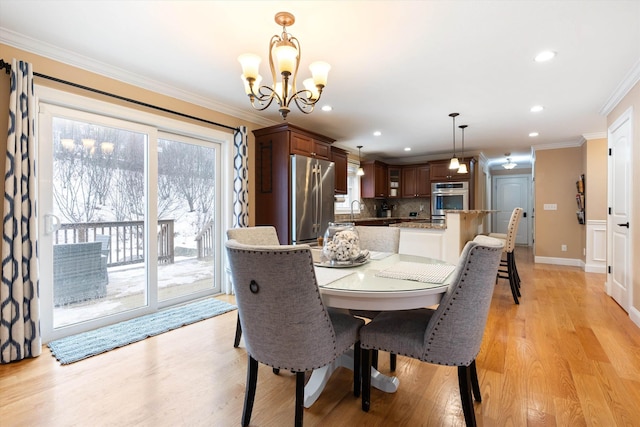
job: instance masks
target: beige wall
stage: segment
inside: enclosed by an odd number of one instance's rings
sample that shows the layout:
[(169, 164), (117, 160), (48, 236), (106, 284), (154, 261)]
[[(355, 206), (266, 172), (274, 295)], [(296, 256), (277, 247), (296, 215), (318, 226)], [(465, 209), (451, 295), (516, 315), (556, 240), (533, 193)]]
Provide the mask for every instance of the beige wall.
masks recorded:
[(586, 220), (607, 220), (607, 194), (608, 190), (607, 186), (608, 176), (608, 147), (606, 138), (589, 140), (585, 144), (586, 148), (585, 165), (585, 200)]
[[(583, 171), (583, 156), (584, 146), (536, 151), (535, 172), (535, 257), (544, 257), (578, 259), (584, 260), (583, 251), (585, 247), (585, 226), (579, 224), (576, 215), (577, 206), (576, 201), (576, 182)], [(557, 210), (544, 210), (544, 204), (557, 204)], [(563, 244), (568, 246), (566, 252), (560, 251)]]
[(637, 266), (640, 259), (640, 196), (638, 192), (638, 183), (640, 183), (640, 81), (629, 92), (607, 117), (607, 127), (611, 126), (620, 115), (630, 107), (633, 107), (633, 112), (632, 125), (633, 131), (632, 157), (631, 162), (633, 170), (633, 175), (631, 181), (631, 213), (630, 224), (632, 224), (630, 229), (631, 237), (631, 269), (630, 273), (633, 289), (633, 298), (632, 305), (636, 310), (640, 310), (640, 275), (640, 271)]
[[(233, 127), (244, 125), (248, 128), (249, 146), (249, 159), (253, 159), (254, 143), (252, 130), (262, 127), (235, 117), (221, 113), (193, 104), (130, 85), (24, 51), (0, 43), (0, 57), (9, 63), (14, 58), (27, 61), (33, 64), (34, 71), (46, 75), (55, 77), (89, 87), (101, 90), (174, 111)], [(115, 99), (36, 77), (34, 82), (40, 85), (53, 87), (62, 90), (132, 108), (151, 112), (173, 118), (180, 117)], [(252, 225), (255, 211), (255, 204), (253, 200), (254, 176), (254, 168), (249, 163), (249, 217)], [(3, 73), (0, 76), (0, 99), (8, 99), (9, 87), (9, 76)], [(4, 102), (0, 107), (0, 129), (7, 129), (8, 107)], [(192, 122), (198, 125), (224, 131), (224, 128), (213, 126), (197, 121)], [(0, 150), (6, 154), (6, 138), (0, 138)], [(0, 190), (4, 190), (4, 181), (0, 180)]]

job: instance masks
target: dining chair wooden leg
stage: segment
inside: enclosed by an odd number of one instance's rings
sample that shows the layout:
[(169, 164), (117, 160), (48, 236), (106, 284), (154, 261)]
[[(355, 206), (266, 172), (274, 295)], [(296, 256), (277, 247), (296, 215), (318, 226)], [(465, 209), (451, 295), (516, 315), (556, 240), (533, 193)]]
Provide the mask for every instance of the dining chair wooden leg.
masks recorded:
[(242, 426), (247, 427), (250, 423), (255, 397), (258, 372), (258, 362), (250, 356), (248, 358), (247, 377), (245, 393), (245, 398), (242, 419)]
[(361, 391), (361, 350), (360, 343), (358, 340), (354, 345), (354, 353), (353, 360), (354, 364), (353, 368), (354, 378), (353, 376), (354, 388), (354, 397), (360, 397)]
[(304, 409), (303, 405), (304, 401), (305, 372), (296, 372), (296, 390), (295, 413), (295, 427), (303, 427), (303, 419)]
[(462, 403), (462, 407), (467, 427), (475, 427), (476, 423), (471, 386), (471, 376), (469, 366), (458, 366), (458, 375), (460, 392)]
[(482, 401), (478, 378), (477, 373), (476, 362), (475, 360), (469, 365), (470, 371), (471, 383), (473, 394), (475, 401), (480, 402)]
[(362, 401), (361, 403), (363, 411), (368, 412), (370, 408), (371, 382), (371, 370), (372, 350), (366, 349), (361, 349), (362, 363)]
[(234, 348), (237, 348), (239, 345), (242, 333), (242, 329), (241, 327), (240, 318), (238, 314), (237, 321), (236, 330), (234, 342)]
[(371, 366), (376, 369), (378, 368), (378, 351), (376, 350), (372, 350), (371, 353), (372, 353), (371, 358)]
[(390, 371), (392, 371), (392, 372), (396, 370), (397, 360), (397, 355), (394, 353), (390, 353)]

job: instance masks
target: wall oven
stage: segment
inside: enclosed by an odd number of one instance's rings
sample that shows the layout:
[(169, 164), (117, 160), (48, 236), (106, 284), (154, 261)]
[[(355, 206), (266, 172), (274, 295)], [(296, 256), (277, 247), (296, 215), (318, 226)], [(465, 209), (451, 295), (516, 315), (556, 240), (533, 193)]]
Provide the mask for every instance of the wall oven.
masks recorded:
[(431, 200), (432, 209), (431, 212), (433, 219), (444, 219), (446, 210), (469, 210), (469, 186), (468, 182), (442, 182), (440, 183), (432, 183)]

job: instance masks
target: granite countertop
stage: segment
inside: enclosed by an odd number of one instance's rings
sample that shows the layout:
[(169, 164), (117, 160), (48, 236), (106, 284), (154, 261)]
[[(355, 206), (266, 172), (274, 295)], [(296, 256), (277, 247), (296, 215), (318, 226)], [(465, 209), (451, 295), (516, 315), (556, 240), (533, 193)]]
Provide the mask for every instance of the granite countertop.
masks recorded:
[(445, 213), (462, 214), (487, 214), (497, 212), (499, 212), (495, 210), (445, 210)]
[(441, 220), (440, 221), (436, 220), (432, 222), (431, 220), (427, 219), (423, 220), (414, 221), (406, 222), (399, 222), (395, 224), (390, 224), (389, 227), (414, 228), (427, 229), (431, 229), (446, 230), (446, 222)]

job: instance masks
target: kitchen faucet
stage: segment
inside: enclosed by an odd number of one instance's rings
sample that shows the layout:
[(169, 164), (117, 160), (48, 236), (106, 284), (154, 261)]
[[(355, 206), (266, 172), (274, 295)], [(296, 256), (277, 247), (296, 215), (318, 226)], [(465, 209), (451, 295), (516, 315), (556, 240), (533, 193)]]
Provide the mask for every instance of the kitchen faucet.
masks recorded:
[(352, 222), (354, 220), (354, 216), (353, 207), (355, 202), (357, 202), (360, 210), (361, 206), (362, 208), (362, 204), (361, 201), (356, 199), (352, 201), (350, 207), (351, 205), (351, 218)]

